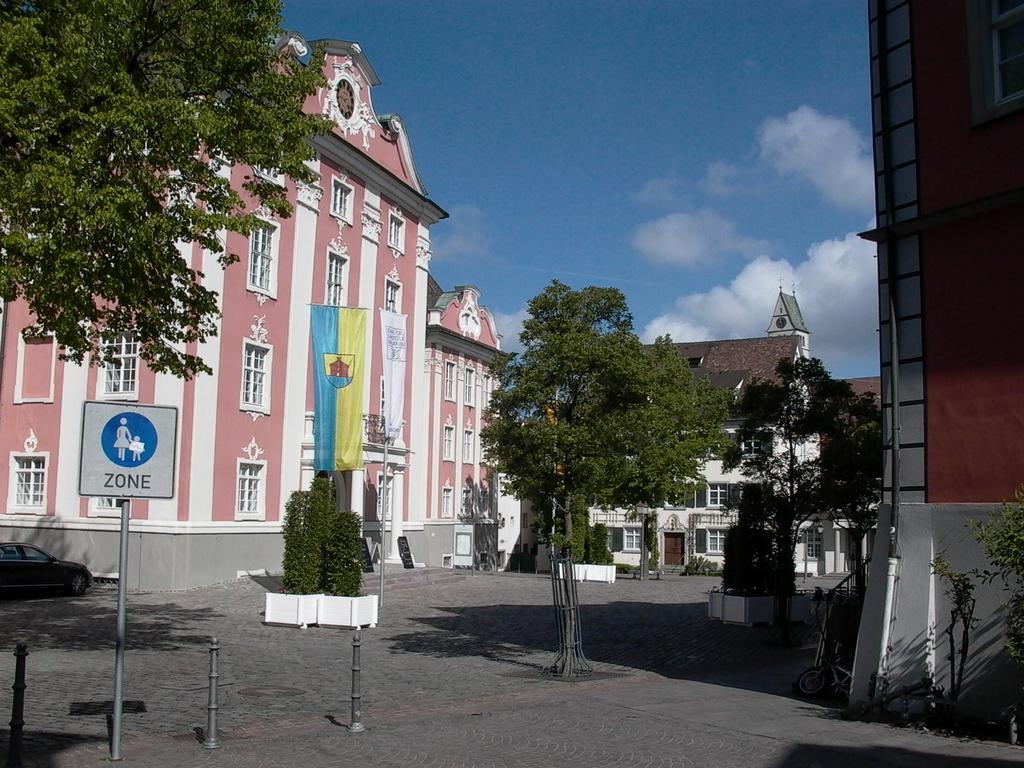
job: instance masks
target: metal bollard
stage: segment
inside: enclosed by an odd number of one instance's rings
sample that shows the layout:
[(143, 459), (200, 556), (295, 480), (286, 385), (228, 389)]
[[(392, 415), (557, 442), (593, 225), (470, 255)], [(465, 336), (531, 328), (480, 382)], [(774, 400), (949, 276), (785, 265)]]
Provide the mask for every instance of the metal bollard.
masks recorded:
[(220, 647), (216, 638), (211, 638), (209, 650), (210, 658), (208, 709), (207, 725), (203, 746), (208, 749), (216, 749), (220, 747), (217, 728), (218, 692), (218, 656)]
[(24, 702), (26, 658), (29, 654), (25, 643), (18, 643), (13, 654), (16, 658), (15, 677), (13, 692), (12, 717), (10, 723), (9, 751), (6, 768), (23, 768), (22, 753), (23, 746), (22, 741), (24, 721)]
[(361, 722), (360, 661), (361, 636), (360, 629), (356, 628), (353, 633), (352, 646), (352, 681), (351, 704), (351, 723), (348, 730), (353, 733), (364, 732), (365, 728)]

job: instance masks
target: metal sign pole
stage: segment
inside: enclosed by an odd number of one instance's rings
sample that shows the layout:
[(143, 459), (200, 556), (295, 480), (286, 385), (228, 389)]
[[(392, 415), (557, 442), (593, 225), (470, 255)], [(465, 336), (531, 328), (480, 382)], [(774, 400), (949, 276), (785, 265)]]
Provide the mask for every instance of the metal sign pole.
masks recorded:
[(380, 530), (380, 574), (378, 604), (378, 611), (383, 605), (385, 574), (385, 560), (387, 556), (386, 541), (386, 527), (388, 503), (387, 493), (388, 479), (388, 456), (389, 440), (387, 432), (387, 426), (382, 417), (383, 442), (383, 477), (381, 483), (381, 508), (379, 516)]
[(121, 499), (121, 523), (118, 568), (116, 638), (115, 649), (115, 673), (111, 744), (110, 750), (111, 760), (121, 760), (121, 751), (123, 704), (124, 659), (126, 632), (126, 601), (130, 507), (130, 500)]

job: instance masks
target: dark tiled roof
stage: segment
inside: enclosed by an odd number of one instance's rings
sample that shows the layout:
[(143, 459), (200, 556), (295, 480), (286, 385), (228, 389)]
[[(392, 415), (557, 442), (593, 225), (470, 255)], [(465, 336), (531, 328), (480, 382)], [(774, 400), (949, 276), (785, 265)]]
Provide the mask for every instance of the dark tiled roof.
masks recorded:
[(877, 400), (881, 401), (881, 380), (877, 375), (872, 377), (864, 377), (845, 379), (846, 382), (850, 384), (855, 394), (859, 395), (866, 394), (872, 394)]
[(793, 328), (800, 331), (808, 332), (805, 322), (795, 296), (779, 292), (786, 310), (790, 317), (791, 323)]
[(775, 370), (780, 359), (793, 359), (797, 356), (799, 340), (796, 336), (781, 336), (726, 340), (717, 340), (676, 343), (675, 347), (681, 356), (690, 360), (694, 376), (708, 377), (714, 385), (732, 388), (756, 378), (772, 380), (776, 378)]

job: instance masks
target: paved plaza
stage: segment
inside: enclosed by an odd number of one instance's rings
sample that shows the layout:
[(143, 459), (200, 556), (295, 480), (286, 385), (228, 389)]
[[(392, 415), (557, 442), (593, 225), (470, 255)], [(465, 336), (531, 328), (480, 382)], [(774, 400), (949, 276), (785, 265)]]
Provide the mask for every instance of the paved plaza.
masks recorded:
[[(706, 619), (705, 593), (718, 579), (676, 576), (660, 581), (580, 585), (585, 652), (596, 668), (592, 679), (573, 684), (543, 678), (539, 670), (552, 659), (556, 640), (549, 580), (543, 576), (477, 574), (460, 581), (387, 593), (380, 627), (363, 632), (364, 734), (348, 734), (350, 635), (347, 631), (269, 627), (261, 623), (265, 586), (250, 579), (184, 592), (129, 595), (129, 642), (126, 667), (124, 763), (139, 766), (212, 766), (262, 768), (301, 766), (492, 766), (525, 767), (661, 766), (809, 768), (856, 766), (1009, 766), (1024, 763), (1024, 750), (998, 744), (956, 739), (879, 724), (843, 721), (833, 707), (792, 697), (790, 684), (813, 657), (811, 646), (784, 649), (767, 644), (771, 629), (724, 626)], [(26, 766), (42, 768), (100, 765), (108, 757), (107, 722), (113, 685), (115, 588), (100, 584), (82, 598), (54, 597), (0, 600), (0, 685), (7, 692), (13, 678), (15, 642), (29, 643), (25, 728)], [(198, 744), (205, 717), (209, 637), (221, 641), (221, 750), (207, 751)], [(5, 765), (8, 732), (1, 730), (0, 765)], [(3, 695), (0, 717), (6, 726), (11, 695)]]

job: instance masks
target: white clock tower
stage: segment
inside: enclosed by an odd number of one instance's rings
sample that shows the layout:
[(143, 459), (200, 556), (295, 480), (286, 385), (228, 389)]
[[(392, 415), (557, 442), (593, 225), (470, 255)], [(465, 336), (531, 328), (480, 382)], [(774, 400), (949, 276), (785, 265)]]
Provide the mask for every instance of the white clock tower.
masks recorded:
[(799, 338), (799, 352), (802, 357), (810, 357), (809, 342), (810, 333), (805, 323), (795, 296), (790, 294), (786, 294), (780, 290), (770, 322), (766, 332), (770, 336), (778, 336), (793, 335)]

